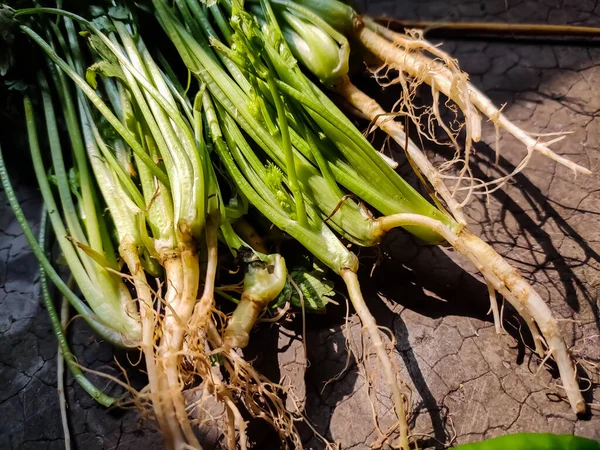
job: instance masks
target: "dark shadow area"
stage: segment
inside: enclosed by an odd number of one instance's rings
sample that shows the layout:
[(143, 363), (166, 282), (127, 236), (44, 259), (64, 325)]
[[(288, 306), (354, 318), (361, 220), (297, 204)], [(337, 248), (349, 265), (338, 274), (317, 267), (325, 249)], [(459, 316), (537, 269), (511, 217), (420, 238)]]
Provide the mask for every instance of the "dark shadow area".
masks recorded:
[[(338, 304), (330, 304), (324, 314), (307, 313), (303, 324), (301, 311), (296, 311), (294, 320), (282, 326), (264, 324), (260, 327), (271, 327), (275, 332), (273, 339), (276, 343), (279, 332), (291, 339), (287, 345), (279, 349), (280, 354), (284, 352), (295, 342), (300, 344), (305, 338), (307, 365), (303, 377), (305, 385), (305, 415), (317, 432), (331, 441), (330, 424), (333, 411), (338, 403), (354, 392), (359, 374), (355, 359), (348, 353), (345, 334), (342, 330), (345, 324), (346, 310), (344, 297), (338, 294), (335, 299)], [(299, 423), (298, 428), (305, 445), (313, 449), (325, 448), (323, 442), (316, 438), (314, 432), (305, 424)], [(344, 288), (343, 283), (338, 282), (335, 289), (343, 293)], [(274, 355), (274, 363), (277, 364), (277, 355)], [(306, 334), (302, 334), (305, 326)], [(270, 378), (275, 381), (280, 378)], [(274, 447), (260, 447), (265, 449)]]
[[(252, 333), (249, 346), (243, 350), (243, 355), (245, 360), (251, 362), (259, 371), (263, 375), (275, 383), (279, 382), (281, 377), (280, 368), (278, 362), (278, 346), (279, 326), (275, 325), (263, 324), (268, 326), (258, 326)], [(263, 420), (253, 420), (248, 412), (244, 411), (245, 418), (249, 421), (247, 431), (249, 441), (253, 443), (258, 448), (277, 448), (280, 444), (280, 440), (277, 434), (269, 424)]]
[[(396, 297), (400, 291), (402, 300), (397, 301), (404, 306), (404, 299), (411, 304), (410, 308), (421, 302), (430, 305), (436, 301), (413, 284), (405, 271), (381, 273), (379, 267), (371, 278), (363, 277), (363, 288), (365, 296), (369, 299), (369, 306), (379, 325), (386, 327), (393, 331), (396, 342), (396, 348), (407, 370), (408, 375), (414, 386), (420, 400), (414, 405), (409, 422), (412, 426), (418, 415), (425, 412), (429, 417), (433, 428), (432, 438), (419, 439), (419, 446), (425, 448), (432, 446), (437, 446), (437, 442), (443, 443), (448, 441), (448, 433), (446, 427), (447, 417), (432, 393), (409, 341), (409, 331), (401, 315), (390, 315), (389, 309), (381, 300), (380, 295), (386, 296), (385, 292), (389, 290), (389, 285), (394, 284), (393, 292)], [(437, 303), (443, 303), (438, 300)]]
[[(527, 248), (531, 248), (536, 244), (540, 246), (545, 256), (544, 261), (533, 269), (549, 272), (548, 264), (554, 266), (553, 270), (559, 275), (560, 281), (565, 292), (564, 299), (575, 312), (580, 312), (578, 289), (592, 309), (597, 325), (600, 329), (600, 312), (594, 296), (587, 288), (585, 282), (578, 277), (573, 269), (580, 266), (588, 264), (592, 261), (600, 262), (600, 255), (561, 215), (553, 206), (554, 201), (544, 196), (541, 191), (521, 172), (515, 179), (528, 204), (532, 208), (535, 219), (507, 194), (502, 190), (497, 190), (492, 194), (502, 206), (502, 223), (506, 225), (506, 218), (509, 214), (518, 222), (520, 233), (530, 236), (533, 240)], [(562, 233), (577, 243), (585, 255), (585, 259), (576, 261), (564, 257), (552, 243), (551, 236), (542, 228), (548, 221), (554, 221)], [(474, 177), (483, 177), (484, 171), (480, 168), (485, 167), (504, 173), (510, 173), (515, 167), (500, 155), (498, 167), (494, 163), (496, 156), (495, 152), (488, 145), (478, 145), (478, 152), (475, 156)], [(492, 246), (495, 241), (488, 241)], [(511, 256), (506, 256), (509, 261)]]

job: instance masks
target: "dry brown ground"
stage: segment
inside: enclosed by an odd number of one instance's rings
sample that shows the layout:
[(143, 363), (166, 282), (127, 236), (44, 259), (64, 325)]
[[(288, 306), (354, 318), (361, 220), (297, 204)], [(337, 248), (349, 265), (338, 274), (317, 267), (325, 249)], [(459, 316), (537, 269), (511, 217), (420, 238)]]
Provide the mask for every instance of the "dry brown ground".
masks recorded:
[[(472, 76), (472, 80), (499, 104), (506, 103), (507, 115), (527, 129), (543, 132), (571, 130), (573, 134), (557, 147), (558, 152), (597, 172), (592, 177), (577, 176), (537, 155), (515, 183), (490, 197), (487, 205), (475, 202), (467, 211), (473, 228), (525, 273), (561, 320), (562, 328), (577, 357), (591, 365), (600, 362), (599, 299), (600, 253), (600, 94), (600, 46), (470, 41), (448, 41), (445, 47)], [(556, 400), (557, 380), (544, 367), (536, 374), (539, 361), (521, 342), (516, 321), (507, 313), (506, 334), (497, 337), (489, 315), (485, 285), (451, 254), (440, 249), (420, 247), (400, 232), (385, 242), (388, 257), (369, 280), (368, 266), (363, 272), (366, 293), (378, 321), (392, 330), (397, 340), (396, 358), (412, 388), (416, 431), (445, 442), (454, 435), (459, 443), (520, 431), (574, 433), (600, 440), (599, 415), (576, 419), (566, 403)], [(1, 202), (0, 225), (0, 448), (63, 448), (56, 392), (56, 348), (46, 316), (37, 299), (38, 288), (35, 262), (5, 202)], [(300, 328), (262, 328), (254, 338), (262, 344), (248, 353), (273, 378), (284, 377), (306, 401), (308, 415), (320, 432), (346, 449), (361, 449), (377, 438), (364, 378), (353, 362), (338, 382), (321, 391), (324, 381), (343, 370), (347, 357), (343, 328), (354, 343), (361, 332), (357, 320), (352, 317), (346, 329), (342, 319), (316, 317), (307, 332), (308, 366), (300, 340), (293, 337)], [(517, 1), (508, 0), (468, 1), (364, 1), (363, 11), (413, 19), (499, 20), (600, 25), (600, 7), (596, 1), (571, 0)], [(72, 429), (77, 448), (96, 449), (159, 448), (159, 436), (134, 412), (104, 411), (69, 380), (68, 393)], [(76, 325), (71, 336), (73, 349), (87, 366), (111, 370), (113, 355), (108, 345), (96, 342)], [(482, 174), (497, 176), (510, 170), (523, 155), (523, 147), (505, 138), (499, 167), (494, 166), (492, 149), (480, 145), (476, 166)], [(23, 183), (18, 192), (31, 218), (36, 217), (40, 203), (35, 190)], [(273, 448), (260, 427), (252, 432), (260, 448)], [(375, 407), (389, 420), (390, 402), (383, 400)], [(594, 383), (588, 397), (599, 403), (600, 389)], [(323, 448), (307, 433), (306, 448)], [(494, 142), (491, 128), (485, 140)], [(435, 445), (435, 439), (426, 439), (425, 445)]]

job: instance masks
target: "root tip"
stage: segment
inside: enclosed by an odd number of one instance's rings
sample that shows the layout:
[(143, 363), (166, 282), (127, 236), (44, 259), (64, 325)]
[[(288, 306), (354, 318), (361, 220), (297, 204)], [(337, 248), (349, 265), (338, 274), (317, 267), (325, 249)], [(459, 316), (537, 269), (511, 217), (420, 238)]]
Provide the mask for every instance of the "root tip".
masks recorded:
[(578, 400), (573, 407), (573, 411), (577, 414), (585, 414), (587, 411), (587, 406), (584, 400)]

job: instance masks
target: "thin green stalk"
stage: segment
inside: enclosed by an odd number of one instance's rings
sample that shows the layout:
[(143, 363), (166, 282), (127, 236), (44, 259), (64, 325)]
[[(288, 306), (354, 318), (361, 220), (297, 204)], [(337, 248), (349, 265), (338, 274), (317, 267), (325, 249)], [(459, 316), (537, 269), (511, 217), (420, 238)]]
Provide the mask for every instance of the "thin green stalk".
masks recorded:
[[(189, 166), (189, 159), (182, 148), (182, 144), (175, 134), (168, 116), (152, 97), (145, 96), (131, 71), (124, 70), (128, 88), (132, 91), (135, 105), (140, 111), (149, 130), (153, 140), (165, 166), (171, 187), (171, 194), (173, 198), (175, 221), (182, 215), (183, 204), (184, 200), (180, 182), (190, 181), (191, 173)], [(146, 70), (134, 44), (127, 39), (124, 44), (129, 57), (138, 68)], [(191, 190), (190, 186), (186, 188)]]
[(380, 193), (382, 188), (392, 196), (398, 196), (396, 188), (403, 189), (407, 186), (397, 186), (398, 183), (407, 185), (398, 181), (398, 176), (376, 152), (371, 153), (372, 146), (366, 139), (343, 114), (337, 114), (338, 110), (334, 104), (317, 94), (318, 88), (308, 81), (298, 67), (290, 68), (286, 62), (272, 46), (267, 46), (266, 48), (279, 74), (278, 87), (284, 92), (308, 109), (308, 112), (323, 130), (328, 137), (333, 140), (338, 148), (353, 166), (359, 168), (365, 179), (370, 180), (377, 179)]
[(343, 268), (357, 269), (358, 264), (355, 256), (347, 250), (328, 227), (317, 219), (309, 228), (300, 226), (297, 221), (291, 220), (286, 213), (266, 200), (257, 192), (256, 186), (268, 191), (268, 188), (260, 178), (250, 183), (242, 173), (231, 154), (229, 148), (233, 148), (236, 144), (226, 124), (222, 129), (228, 142), (229, 149), (219, 137), (212, 134), (215, 141), (215, 150), (226, 168), (236, 186), (249, 200), (256, 208), (281, 230), (290, 234), (300, 242), (312, 253), (335, 272), (340, 273)]
[(215, 288), (215, 293), (225, 299), (231, 302), (236, 305), (240, 303), (240, 300), (228, 294), (223, 290), (219, 288)]
[[(40, 72), (37, 77), (40, 88), (47, 134), (55, 180), (57, 186), (61, 206), (70, 235), (80, 244), (87, 247), (89, 246), (88, 238), (82, 229), (80, 220), (85, 218), (85, 211), (81, 211), (76, 207), (72, 197), (72, 186), (64, 163), (62, 143), (59, 135), (57, 122), (53, 103), (50, 93), (48, 84), (44, 75)], [(99, 282), (96, 263), (86, 255), (82, 248), (77, 247), (76, 251), (92, 283), (96, 284)], [(49, 62), (50, 71), (54, 82), (60, 92), (64, 86), (61, 86), (56, 68)], [(82, 203), (81, 193), (79, 189), (77, 194), (80, 206)]]
[[(341, 198), (344, 196), (336, 181), (329, 165), (329, 162), (325, 159), (323, 154), (319, 147), (317, 138), (309, 127), (305, 122), (310, 123), (310, 118), (305, 117), (304, 120), (300, 119), (298, 121), (302, 135), (306, 136), (306, 141), (313, 157), (321, 173), (327, 182), (331, 190)], [(298, 117), (302, 117), (301, 113)]]
[(229, 45), (233, 44), (232, 43), (232, 39), (233, 31), (230, 26), (227, 20), (223, 14), (220, 8), (218, 3), (210, 6), (209, 8), (214, 19), (221, 33)]
[[(174, 2), (182, 17), (183, 21), (189, 28), (195, 38), (200, 41), (203, 41), (203, 33), (200, 28), (196, 22), (193, 18), (190, 9), (190, 3), (185, 0), (175, 0)], [(196, 2), (197, 6), (200, 7), (200, 2)]]
[[(209, 186), (208, 190), (209, 200), (208, 212), (210, 214), (218, 210), (220, 217), (220, 237), (226, 244), (234, 256), (243, 248), (251, 248), (247, 243), (242, 240), (234, 230), (231, 224), (228, 214), (228, 208), (223, 200), (214, 165), (210, 162), (210, 155), (207, 154), (205, 171), (208, 175), (209, 179), (207, 185)], [(219, 120), (214, 116), (214, 110), (210, 109), (203, 115), (203, 99), (209, 100), (204, 86), (202, 86), (194, 101), (194, 126), (197, 139), (201, 144), (201, 148), (206, 148), (204, 132), (212, 129), (214, 133), (220, 132), (218, 125), (212, 125), (211, 122)], [(206, 121), (207, 126), (202, 125)], [(243, 215), (248, 210), (244, 210)]]
[[(198, 2), (194, 0), (188, 0), (188, 4), (195, 18), (199, 23), (209, 42), (216, 40), (220, 40), (210, 21)], [(221, 52), (216, 52), (216, 57), (211, 50), (210, 54), (214, 60), (218, 57), (229, 72), (236, 81), (245, 92), (249, 92), (251, 88), (250, 84), (238, 66), (229, 58)], [(216, 4), (211, 6), (211, 10), (219, 10), (218, 5)], [(205, 48), (210, 49), (209, 44)], [(229, 28), (227, 29), (231, 35)]]
[[(75, 103), (63, 72), (52, 70), (55, 84), (57, 88), (61, 104), (77, 172), (80, 188), (80, 201), (84, 225), (89, 246), (96, 252), (103, 253), (102, 242), (95, 206), (93, 190), (86, 156), (76, 111)], [(71, 47), (67, 47), (64, 37), (56, 25), (53, 29), (58, 40), (66, 55), (70, 65), (81, 66), (81, 57), (78, 45), (76, 41), (71, 40)], [(72, 22), (65, 23), (68, 30), (70, 25), (72, 33)]]
[[(114, 169), (108, 164), (103, 161), (100, 151), (100, 147), (106, 147), (90, 117), (91, 111), (85, 109), (81, 111), (83, 125), (88, 129), (84, 131), (84, 136), (90, 161), (97, 181), (105, 201), (108, 207), (116, 229), (120, 244), (127, 240), (133, 240), (137, 245), (140, 241), (135, 216), (142, 212), (137, 205), (131, 201), (126, 191), (120, 183)], [(144, 204), (138, 191), (143, 209)], [(104, 153), (110, 153), (107, 148)]]
[(24, 105), (31, 155), (36, 176), (44, 202), (48, 208), (50, 218), (62, 251), (69, 267), (81, 291), (95, 313), (106, 323), (115, 324), (115, 328), (128, 337), (135, 335), (136, 321), (125, 311), (121, 309), (121, 296), (125, 292), (118, 284), (123, 282), (116, 276), (112, 276), (103, 268), (97, 268), (93, 280), (82, 264), (69, 238), (53, 195), (45, 170), (38, 141), (35, 119), (31, 100), (26, 96), (24, 100)]
[[(51, 98), (48, 84), (46, 79), (40, 71), (37, 78), (41, 94), (47, 131), (55, 178), (67, 226), (73, 236), (80, 242), (87, 245), (87, 239), (80, 224), (79, 215), (72, 197), (71, 189), (63, 157), (61, 144), (56, 121), (53, 103)], [(55, 78), (55, 72), (51, 75)]]
[[(83, 78), (80, 77), (37, 33), (25, 25), (21, 25), (20, 29), (34, 41), (77, 85), (87, 96), (106, 119), (125, 140), (132, 149), (149, 168), (152, 172), (165, 186), (169, 186), (168, 178), (164, 172), (150, 159), (132, 133), (123, 126), (119, 120)], [(45, 8), (38, 8), (41, 10)]]
[[(455, 225), (453, 220), (439, 211), (425, 199), (401, 177), (397, 175), (394, 171), (374, 150), (368, 141), (364, 141), (364, 136), (354, 127), (347, 126), (344, 121), (338, 120), (336, 116), (331, 114), (322, 105), (283, 82), (278, 81), (278, 87), (283, 91), (300, 102), (330, 124), (329, 130), (337, 130), (336, 135), (348, 145), (344, 147), (350, 150), (353, 145), (362, 154), (367, 156), (374, 165), (373, 172), (378, 171), (389, 179), (394, 182), (397, 189), (397, 196), (401, 196), (402, 201), (410, 211), (420, 213), (443, 221), (451, 226)], [(365, 156), (355, 162), (365, 162)]]
[[(124, 189), (124, 194), (133, 201), (138, 208), (143, 211), (145, 208), (145, 202), (143, 197), (131, 177), (119, 163), (102, 138), (98, 129), (89, 116), (92, 111), (88, 111), (86, 119), (88, 126), (91, 130), (93, 138), (101, 153), (95, 156), (104, 158), (112, 171), (117, 177)], [(88, 146), (93, 142), (90, 138)]]
[[(147, 101), (132, 75), (126, 71), (125, 75), (128, 81), (127, 86), (133, 96), (134, 105), (122, 87), (121, 90), (121, 104), (126, 120), (125, 125), (131, 132), (138, 135), (144, 152), (154, 160), (161, 159), (170, 177), (176, 177), (175, 163), (164, 137)], [(156, 238), (171, 240), (176, 246), (177, 240), (174, 230), (174, 208), (172, 202), (172, 192), (167, 191), (163, 184), (157, 186), (151, 173), (144, 164), (139, 164), (139, 156), (135, 155), (144, 197), (146, 205), (151, 205), (147, 216)]]
[(81, 190), (81, 200), (86, 232), (91, 248), (98, 252), (102, 252), (102, 242), (98, 226), (98, 219), (94, 203), (92, 189), (92, 181), (90, 174), (80, 129), (73, 99), (70, 92), (69, 88), (62, 78), (61, 93), (60, 98), (68, 134), (70, 138), (71, 148), (75, 157), (75, 162)]
[[(145, 201), (147, 206), (145, 210), (148, 222), (154, 236), (164, 238), (168, 240), (176, 241), (174, 230), (174, 216), (172, 200), (171, 196), (166, 188), (158, 182), (146, 168), (136, 160), (140, 182)], [(159, 151), (148, 127), (143, 118), (139, 118), (140, 132), (144, 145), (153, 159), (159, 159)]]
[(106, 93), (113, 110), (115, 111), (115, 114), (124, 124), (125, 120), (125, 115), (121, 107), (120, 97), (120, 93), (121, 83), (105, 76), (102, 80), (104, 87)]
[(271, 74), (267, 72), (267, 81), (270, 88), (277, 112), (281, 139), (281, 144), (285, 157), (285, 162), (291, 189), (296, 207), (297, 219), (301, 226), (307, 226), (308, 220), (304, 203), (304, 200), (298, 179), (296, 164), (293, 151), (290, 140), (290, 136), (286, 114), (282, 100), (276, 83)]
[[(328, 178), (328, 172), (333, 171), (338, 180), (345, 186), (360, 194), (376, 196), (378, 191), (365, 178), (377, 179), (376, 174), (371, 177), (362, 174), (362, 176), (357, 172), (337, 155), (329, 150), (324, 155), (331, 170), (326, 170), (327, 168), (323, 161), (320, 162), (315, 159), (314, 150), (310, 142), (310, 137), (307, 137), (307, 143), (302, 139), (294, 129), (291, 129), (291, 136), (293, 145), (298, 148), (303, 155), (313, 162), (316, 162), (325, 177)], [(379, 205), (384, 204), (388, 210), (393, 209), (398, 204), (389, 198), (383, 198), (379, 197)], [(264, 141), (252, 134), (256, 128), (253, 123), (251, 126), (243, 126), (264, 149)], [(259, 86), (263, 95), (270, 100), (271, 98), (270, 92), (263, 81), (259, 79)], [(304, 83), (303, 92), (313, 90), (314, 86), (311, 85), (301, 77), (297, 77), (298, 81)], [(333, 188), (337, 183), (332, 183), (331, 176), (328, 182), (335, 193), (340, 191)], [(296, 123), (296, 129), (302, 134), (302, 127)], [(270, 152), (270, 156), (275, 158), (276, 161), (283, 161), (277, 159), (276, 155)], [(247, 90), (242, 83), (240, 86), (247, 92)], [(238, 83), (240, 81), (233, 75)], [(236, 119), (241, 120), (236, 114)], [(245, 84), (249, 83), (244, 79)], [(213, 71), (209, 69), (209, 74)], [(268, 148), (273, 150), (273, 146)], [(378, 180), (379, 183), (384, 180)], [(389, 187), (393, 190), (392, 185)]]
[[(44, 268), (40, 265), (39, 274), (42, 297), (46, 308), (63, 357), (76, 382), (93, 398), (99, 403), (107, 408), (111, 406), (118, 400), (105, 394), (89, 380), (85, 377), (69, 347), (67, 338), (61, 325), (61, 322), (53, 302), (48, 284), (46, 272)], [(49, 229), (47, 221), (48, 215), (45, 207), (42, 208), (39, 239), (39, 245), (44, 252), (47, 252), (48, 233)]]
[(86, 297), (98, 298), (101, 293), (96, 287), (90, 278), (72, 245), (68, 238), (69, 235), (60, 216), (60, 210), (54, 198), (51, 187), (46, 174), (42, 159), (41, 152), (39, 145), (34, 113), (32, 103), (27, 95), (24, 99), (24, 107), (28, 133), (29, 145), (35, 173), (44, 202), (47, 206), (52, 224), (62, 251), (67, 262), (85, 298)]
[(0, 177), (4, 190), (6, 196), (18, 222), (34, 254), (47, 275), (53, 283), (82, 317), (84, 318), (96, 333), (104, 339), (114, 345), (120, 347), (126, 347), (121, 335), (119, 332), (104, 324), (100, 318), (76, 295), (69, 289), (67, 285), (56, 271), (46, 256), (35, 237), (20, 206), (9, 178), (3, 157), (2, 152), (0, 147)]

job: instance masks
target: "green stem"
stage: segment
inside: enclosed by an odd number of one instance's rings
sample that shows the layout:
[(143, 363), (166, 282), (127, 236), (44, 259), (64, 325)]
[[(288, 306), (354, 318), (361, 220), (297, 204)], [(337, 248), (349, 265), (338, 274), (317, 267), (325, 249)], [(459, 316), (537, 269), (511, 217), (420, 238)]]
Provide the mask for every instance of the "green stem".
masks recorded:
[[(42, 100), (50, 150), (56, 182), (66, 222), (71, 234), (80, 242), (87, 245), (87, 239), (80, 224), (78, 211), (73, 201), (70, 185), (62, 153), (62, 147), (59, 136), (53, 104), (50, 94), (49, 87), (46, 79), (40, 71), (37, 78), (40, 89)], [(56, 86), (59, 86), (56, 71), (51, 69)]]
[(176, 229), (180, 234), (180, 239), (189, 239), (185, 236), (188, 232), (193, 236), (199, 236), (204, 225), (206, 210), (205, 179), (198, 149), (190, 127), (176, 108), (176, 103), (163, 80), (163, 76), (158, 69), (146, 49), (142, 47), (141, 55), (123, 24), (115, 22), (119, 35), (122, 40), (128, 55), (133, 61), (137, 61), (143, 69), (139, 70), (122, 56), (121, 51), (110, 41), (113, 53), (119, 58), (125, 72), (129, 72), (135, 79), (130, 81), (132, 85), (136, 82), (140, 84), (148, 97), (154, 117), (160, 127), (159, 133), (165, 138), (165, 152), (169, 151), (173, 161), (173, 165), (169, 174), (171, 189), (175, 202), (175, 211), (177, 223)]
[(126, 291), (120, 278), (110, 273), (105, 269), (97, 265), (94, 268), (93, 277), (86, 271), (77, 254), (72, 243), (69, 239), (44, 168), (38, 139), (33, 108), (29, 97), (24, 97), (24, 106), (33, 167), (45, 205), (47, 206), (51, 221), (59, 243), (70, 270), (83, 294), (95, 313), (106, 323), (114, 324), (115, 329), (127, 336), (134, 332), (131, 326), (135, 326), (130, 315), (121, 309), (121, 297)]
[[(342, 244), (328, 227), (316, 218), (314, 223), (308, 228), (300, 226), (298, 222), (290, 219), (287, 214), (271, 202), (266, 201), (256, 189), (259, 188), (263, 191), (270, 191), (260, 178), (254, 179), (250, 184), (240, 169), (220, 136), (220, 131), (216, 136), (211, 133), (214, 140), (216, 152), (226, 168), (236, 186), (260, 212), (281, 230), (290, 234), (325, 264), (338, 274), (345, 267), (356, 269), (358, 265), (356, 257)], [(228, 145), (233, 148), (237, 144), (225, 126), (224, 130)], [(230, 123), (235, 124), (232, 118)]]
[[(169, 186), (168, 178), (165, 174), (144, 151), (142, 147), (133, 134), (127, 130), (115, 115), (95, 92), (87, 83), (84, 79), (79, 76), (40, 36), (27, 26), (21, 25), (20, 29), (42, 48), (45, 53), (68, 75), (87, 96), (106, 119), (125, 140), (132, 149), (149, 168), (152, 172), (165, 186)], [(45, 8), (38, 8), (41, 10)]]
[[(48, 284), (46, 272), (40, 265), (39, 274), (42, 297), (50, 319), (52, 327), (57, 339), (60, 349), (65, 361), (75, 380), (91, 397), (104, 406), (109, 407), (115, 403), (117, 399), (106, 395), (89, 380), (85, 377), (69, 347), (67, 339), (61, 325), (60, 319), (54, 305)], [(39, 244), (43, 251), (47, 251), (47, 238), (49, 229), (47, 220), (48, 216), (45, 206), (42, 210), (40, 226)]]
[(21, 208), (9, 178), (7, 170), (4, 161), (1, 149), (0, 150), (0, 177), (6, 196), (18, 222), (34, 254), (48, 277), (76, 310), (101, 337), (115, 346), (126, 347), (120, 333), (104, 324), (90, 308), (76, 295), (70, 289), (53, 267), (40, 246), (33, 233)]
[(300, 225), (304, 227), (308, 226), (308, 220), (301, 189), (299, 184), (296, 166), (293, 149), (291, 145), (288, 123), (282, 100), (275, 81), (272, 75), (268, 72), (267, 80), (275, 105), (277, 113), (282, 143), (281, 144), (285, 157), (285, 162), (291, 191), (292, 191), (296, 208), (297, 219)]
[(230, 26), (228, 22), (220, 8), (218, 3), (209, 7), (212, 15), (221, 33), (230, 46), (232, 43), (232, 39), (233, 31)]
[(74, 102), (69, 88), (62, 72), (59, 72), (60, 85), (57, 85), (60, 94), (59, 96), (62, 107), (66, 125), (77, 170), (81, 192), (81, 203), (85, 227), (91, 248), (98, 252), (103, 252), (102, 245), (102, 241), (98, 226), (98, 220), (94, 203), (93, 189), (80, 128)]

